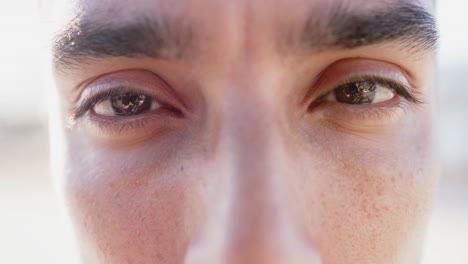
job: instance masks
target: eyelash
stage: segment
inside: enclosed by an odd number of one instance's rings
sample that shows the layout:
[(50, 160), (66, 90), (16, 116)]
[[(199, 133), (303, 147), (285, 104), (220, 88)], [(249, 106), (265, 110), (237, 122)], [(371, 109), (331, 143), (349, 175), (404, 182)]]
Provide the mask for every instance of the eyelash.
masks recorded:
[(329, 94), (333, 92), (337, 89), (344, 85), (351, 84), (358, 82), (372, 82), (376, 84), (387, 88), (395, 92), (395, 94), (402, 97), (410, 103), (415, 104), (421, 104), (424, 102), (417, 97), (419, 97), (413, 89), (403, 83), (399, 81), (383, 77), (370, 75), (362, 75), (364, 76), (355, 77), (347, 79), (334, 86), (333, 90), (329, 90), (323, 94), (319, 96), (317, 101), (319, 101)]
[[(309, 104), (309, 112), (317, 110), (321, 112), (320, 116), (324, 117), (327, 124), (331, 124), (335, 127), (340, 127), (345, 123), (360, 127), (363, 126), (375, 126), (382, 123), (380, 121), (385, 122), (391, 121), (408, 112), (412, 107), (416, 107), (424, 103), (421, 99), (420, 94), (413, 88), (397, 80), (373, 75), (362, 75), (348, 78), (329, 89), (319, 95), (313, 102)], [(362, 81), (373, 82), (378, 85), (393, 91), (396, 95), (391, 99), (383, 102), (366, 104), (356, 104), (356, 105), (323, 100), (330, 94), (341, 86)], [(379, 122), (375, 122), (377, 119)]]
[(83, 116), (88, 112), (96, 105), (106, 100), (108, 100), (114, 95), (120, 93), (129, 93), (142, 94), (147, 96), (157, 101), (161, 104), (161, 108), (168, 110), (171, 110), (178, 114), (181, 114), (181, 112), (171, 107), (163, 101), (159, 100), (152, 96), (150, 96), (144, 91), (138, 89), (123, 86), (100, 91), (82, 100), (82, 103), (78, 107), (74, 109), (73, 114), (73, 121)]
[[(170, 105), (166, 100), (160, 99), (162, 96), (157, 97), (148, 95), (148, 92), (141, 89), (124, 86), (119, 87), (111, 88), (96, 92), (82, 99), (78, 106), (73, 110), (72, 115), (68, 122), (69, 127), (73, 126), (78, 119), (89, 113), (88, 117), (83, 120), (84, 124), (94, 133), (99, 136), (104, 136), (114, 138), (126, 139), (129, 135), (136, 136), (135, 131), (139, 131), (138, 136), (150, 136), (163, 131), (172, 125), (176, 124), (173, 121), (179, 119), (184, 116), (184, 112)], [(98, 115), (93, 112), (93, 107), (106, 100), (110, 100), (111, 96), (119, 93), (133, 93), (146, 95), (155, 100), (160, 104), (159, 108), (135, 116), (123, 117), (114, 116), (110, 117)], [(167, 117), (174, 117), (171, 122)]]
[[(334, 103), (336, 107), (336, 102), (323, 102), (323, 98), (336, 90), (340, 86), (363, 81), (372, 82), (392, 90), (398, 96), (404, 98), (404, 100), (396, 100), (391, 104), (376, 106), (372, 104), (364, 105), (344, 105), (344, 103), (339, 103), (340, 107), (338, 110), (343, 117), (347, 117), (359, 120), (370, 119), (374, 120), (384, 117), (388, 117), (395, 113), (394, 110), (400, 108), (406, 112), (408, 106), (418, 105), (423, 103), (414, 90), (403, 83), (396, 80), (378, 76), (364, 75), (362, 76), (346, 79), (333, 87), (333, 89), (321, 94), (309, 107), (309, 109), (323, 103)], [(118, 93), (134, 93), (148, 95), (145, 91), (125, 86), (113, 88), (97, 92), (83, 99), (81, 104), (73, 110), (72, 122), (88, 113), (96, 105), (106, 100), (108, 100), (114, 95)], [(130, 117), (132, 121), (128, 122), (126, 118), (103, 118), (92, 115), (89, 121), (104, 129), (111, 127), (119, 127), (117, 132), (138, 127), (144, 127), (149, 120), (147, 115), (143, 118), (139, 116)], [(159, 112), (164, 111), (178, 117), (182, 116), (182, 112), (175, 108), (171, 107), (166, 103), (150, 95), (153, 100), (157, 100), (161, 105)]]

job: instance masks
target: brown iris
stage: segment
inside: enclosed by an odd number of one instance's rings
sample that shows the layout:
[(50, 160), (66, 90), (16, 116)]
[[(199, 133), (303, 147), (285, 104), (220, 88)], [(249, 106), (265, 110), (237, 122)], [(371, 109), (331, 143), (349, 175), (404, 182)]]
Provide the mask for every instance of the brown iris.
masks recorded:
[(152, 99), (146, 95), (133, 93), (122, 93), (111, 96), (111, 101), (112, 107), (116, 115), (122, 116), (135, 115), (140, 114), (147, 111), (151, 109)]
[(337, 101), (342, 103), (351, 104), (368, 104), (372, 103), (375, 97), (376, 91), (376, 85), (374, 82), (364, 81), (359, 81), (351, 83), (343, 85), (335, 89), (334, 93)]

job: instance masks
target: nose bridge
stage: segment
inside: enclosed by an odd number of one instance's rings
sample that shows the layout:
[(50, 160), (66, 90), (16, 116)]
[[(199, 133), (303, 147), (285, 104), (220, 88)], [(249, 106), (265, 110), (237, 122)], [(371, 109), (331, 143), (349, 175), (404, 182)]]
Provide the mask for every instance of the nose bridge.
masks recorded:
[[(265, 235), (269, 233), (266, 229), (278, 224), (279, 218), (284, 217), (280, 211), (282, 194), (278, 184), (278, 176), (283, 169), (282, 160), (274, 157), (281, 154), (281, 142), (276, 123), (266, 102), (248, 102), (244, 100), (242, 110), (226, 114), (226, 117), (220, 144), (224, 145), (225, 151), (231, 151), (229, 158), (229, 170), (226, 172), (230, 188), (228, 199), (229, 203), (227, 214), (229, 230), (236, 230), (227, 235), (231, 241), (236, 241), (242, 244), (249, 241), (266, 239)], [(263, 243), (261, 240), (255, 243)]]
[(282, 189), (279, 183), (280, 177), (285, 169), (285, 160), (280, 157), (284, 152), (280, 127), (275, 107), (270, 99), (257, 95), (250, 91), (245, 91), (243, 96), (232, 95), (230, 100), (227, 100), (224, 106), (219, 144), (219, 148), (226, 158), (225, 163), (228, 167), (225, 172), (230, 188), (229, 197), (232, 207), (230, 212), (251, 216), (259, 222), (262, 218), (257, 215), (271, 214), (283, 199)]
[(219, 208), (211, 211), (217, 213), (209, 216), (201, 235), (198, 247), (197, 254), (190, 254), (188, 263), (317, 263), (317, 255), (313, 248), (309, 248), (306, 241), (306, 237), (301, 235), (299, 226), (300, 222), (292, 218), (293, 213), (288, 210), (290, 201), (281, 178), (286, 175), (288, 159), (283, 158), (285, 154), (280, 124), (275, 108), (270, 100), (256, 96), (244, 96), (249, 93), (245, 91), (242, 97), (231, 96), (223, 107), (218, 144), (219, 160), (225, 166), (222, 173), (226, 187), (216, 195), (216, 203)]
[(281, 162), (272, 163), (276, 156), (281, 153), (281, 138), (273, 107), (270, 107), (270, 103), (265, 100), (249, 97), (240, 99), (239, 102), (232, 102), (228, 103), (223, 115), (223, 122), (219, 144), (223, 152), (229, 152), (228, 159), (230, 166), (230, 178), (235, 182), (234, 186), (241, 185), (242, 189), (254, 186), (257, 188), (261, 186), (263, 192), (272, 187), (274, 176), (273, 171), (277, 171), (281, 166)]

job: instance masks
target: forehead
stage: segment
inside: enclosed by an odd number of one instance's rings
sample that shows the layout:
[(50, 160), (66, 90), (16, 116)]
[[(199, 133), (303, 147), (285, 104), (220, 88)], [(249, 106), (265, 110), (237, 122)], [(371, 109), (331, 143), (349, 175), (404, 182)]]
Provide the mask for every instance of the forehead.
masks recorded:
[[(274, 0), (270, 1), (258, 0), (242, 0), (230, 1), (208, 0), (104, 0), (100, 1), (88, 0), (65, 0), (65, 6), (71, 8), (72, 15), (81, 14), (93, 15), (97, 19), (102, 19), (107, 21), (131, 19), (136, 15), (142, 15), (154, 17), (168, 16), (172, 17), (193, 23), (206, 21), (245, 20), (249, 19), (255, 21), (266, 19), (279, 21), (284, 20), (294, 21), (304, 19), (311, 13), (324, 16), (331, 15), (335, 9), (367, 10), (388, 5), (392, 5), (404, 2), (412, 4), (422, 5), (431, 9), (431, 0), (376, 0), (372, 1), (360, 0)], [(217, 24), (211, 24), (212, 27)]]

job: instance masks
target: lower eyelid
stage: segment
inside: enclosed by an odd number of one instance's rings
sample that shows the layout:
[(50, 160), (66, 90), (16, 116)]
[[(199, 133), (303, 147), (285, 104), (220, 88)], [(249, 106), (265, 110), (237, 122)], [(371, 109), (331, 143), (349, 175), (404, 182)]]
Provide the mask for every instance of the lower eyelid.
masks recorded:
[(395, 93), (392, 99), (381, 102), (369, 104), (348, 104), (335, 101), (318, 100), (309, 106), (308, 113), (315, 115), (323, 116), (325, 118), (331, 118), (359, 120), (370, 119), (375, 121), (375, 119), (383, 116), (386, 112), (390, 112), (395, 109), (406, 108), (409, 103), (403, 98)]
[(78, 124), (78, 129), (83, 129), (84, 132), (89, 133), (96, 139), (102, 139), (106, 141), (111, 140), (115, 140), (120, 143), (123, 142), (131, 142), (145, 140), (167, 131), (181, 123), (176, 122), (178, 118), (177, 114), (168, 109), (161, 109), (139, 115), (127, 117), (111, 116), (104, 116), (96, 114), (92, 109), (89, 112)]
[[(394, 92), (393, 95), (394, 96), (389, 99), (388, 99), (378, 102), (366, 104), (350, 104), (338, 103), (344, 106), (340, 107), (341, 108), (347, 108), (344, 110), (348, 111), (355, 112), (362, 112), (371, 111), (377, 109), (383, 109), (391, 107), (397, 106), (406, 100)], [(337, 103), (339, 102), (334, 102)]]
[(323, 109), (318, 109), (321, 113), (322, 118), (333, 121), (333, 122), (358, 126), (376, 126), (395, 122), (405, 115), (409, 104), (402, 99), (397, 95), (392, 99), (382, 103), (377, 103), (377, 105), (346, 105), (334, 102), (329, 102), (327, 106), (318, 106)]

